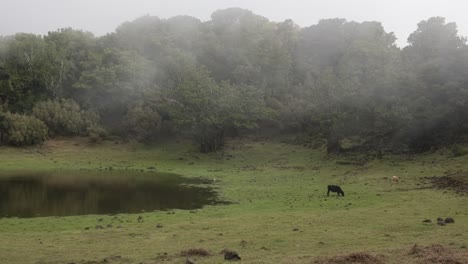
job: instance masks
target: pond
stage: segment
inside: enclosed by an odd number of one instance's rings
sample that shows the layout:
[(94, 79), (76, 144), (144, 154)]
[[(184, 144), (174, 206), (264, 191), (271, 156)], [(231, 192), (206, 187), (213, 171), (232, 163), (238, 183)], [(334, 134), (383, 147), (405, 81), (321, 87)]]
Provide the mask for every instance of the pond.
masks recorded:
[(97, 214), (137, 213), (148, 211), (176, 209), (185, 209), (189, 210), (200, 208), (205, 205), (211, 205), (221, 203), (218, 199), (217, 193), (206, 183), (210, 182), (199, 178), (186, 178), (175, 174), (143, 172), (139, 173), (115, 172), (87, 172), (19, 173), (7, 175), (0, 175), (0, 217), (16, 217), (63, 216)]

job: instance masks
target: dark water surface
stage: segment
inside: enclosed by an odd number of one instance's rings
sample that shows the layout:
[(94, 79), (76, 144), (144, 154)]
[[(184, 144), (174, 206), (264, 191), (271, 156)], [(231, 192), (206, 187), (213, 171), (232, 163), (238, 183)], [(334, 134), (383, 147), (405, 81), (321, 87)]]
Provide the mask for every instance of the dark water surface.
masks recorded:
[(173, 209), (193, 209), (200, 208), (204, 205), (220, 203), (217, 199), (217, 193), (206, 185), (201, 185), (205, 180), (185, 178), (175, 174), (143, 173), (138, 174), (123, 172), (91, 172), (80, 172), (28, 173), (17, 173), (13, 175), (0, 175), (0, 217), (66, 216), (75, 215), (99, 214), (134, 213), (146, 211)]

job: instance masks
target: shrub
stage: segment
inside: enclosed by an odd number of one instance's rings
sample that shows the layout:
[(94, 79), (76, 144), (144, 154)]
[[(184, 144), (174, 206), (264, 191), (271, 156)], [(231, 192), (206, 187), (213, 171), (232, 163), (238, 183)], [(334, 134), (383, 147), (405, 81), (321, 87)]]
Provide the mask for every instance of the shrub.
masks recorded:
[(138, 139), (148, 139), (154, 137), (156, 133), (160, 131), (161, 127), (162, 119), (158, 112), (147, 106), (137, 105), (128, 110), (126, 115), (124, 119), (123, 125), (126, 131), (128, 131), (129, 135), (136, 137)]
[(41, 143), (47, 139), (48, 131), (47, 126), (40, 120), (32, 116), (20, 115), (22, 114), (3, 113), (5, 114), (0, 114), (1, 116), (2, 123), (0, 127), (2, 134), (1, 138), (4, 143), (18, 146), (31, 145)]
[(103, 128), (100, 126), (96, 125), (92, 125), (87, 128), (87, 136), (88, 136), (90, 141), (94, 143), (101, 141), (103, 138), (107, 136), (107, 131)]
[(89, 127), (98, 127), (98, 115), (93, 112), (82, 110), (78, 104), (72, 100), (61, 99), (59, 100), (50, 100), (41, 102), (36, 104), (33, 109), (33, 115), (44, 122), (48, 126), (50, 135), (88, 135)]
[(453, 156), (456, 157), (464, 156), (464, 155), (468, 154), (468, 150), (467, 150), (461, 146), (457, 145), (455, 145), (454, 147), (453, 145), (452, 152)]

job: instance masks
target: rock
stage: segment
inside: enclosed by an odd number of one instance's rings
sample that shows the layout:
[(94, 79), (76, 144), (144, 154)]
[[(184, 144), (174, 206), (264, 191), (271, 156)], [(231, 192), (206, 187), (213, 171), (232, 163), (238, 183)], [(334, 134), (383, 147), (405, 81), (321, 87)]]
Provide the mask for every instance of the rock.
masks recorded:
[(454, 219), (451, 217), (447, 217), (446, 219), (445, 217), (444, 223), (455, 223)]
[(432, 220), (428, 219), (426, 219), (421, 222), (428, 223), (432, 223)]
[(440, 221), (445, 221), (440, 217), (438, 217), (437, 219), (438, 223)]
[(292, 231), (299, 231), (299, 228), (296, 227), (295, 229), (294, 227)]
[(227, 251), (226, 253), (225, 251), (224, 258), (226, 260), (230, 260), (234, 261), (241, 260), (241, 258), (238, 254), (237, 252), (233, 251)]

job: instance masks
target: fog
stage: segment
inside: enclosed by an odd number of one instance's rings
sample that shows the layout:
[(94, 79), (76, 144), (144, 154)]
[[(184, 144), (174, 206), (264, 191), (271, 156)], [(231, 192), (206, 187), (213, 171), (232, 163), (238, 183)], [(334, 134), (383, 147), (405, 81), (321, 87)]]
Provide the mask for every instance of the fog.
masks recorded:
[(342, 18), (359, 22), (366, 21), (381, 21), (387, 32), (394, 32), (397, 37), (397, 43), (400, 47), (405, 46), (408, 35), (416, 29), (417, 23), (435, 15), (445, 17), (448, 22), (456, 22), (461, 36), (468, 36), (468, 18), (465, 13), (468, 5), (464, 0), (415, 0), (411, 1), (401, 0), (357, 0), (353, 1), (345, 0), (310, 1), (288, 0), (271, 1), (263, 0), (173, 0), (169, 1), (153, 0), (66, 0), (2, 0), (0, 12), (0, 35), (9, 35), (19, 32), (24, 32), (38, 34), (46, 34), (59, 28), (70, 27), (89, 31), (98, 36), (114, 31), (117, 26), (126, 21), (131, 21), (143, 15), (149, 15), (167, 18), (178, 15), (189, 15), (205, 21), (210, 20), (210, 15), (217, 10), (235, 6), (251, 10), (255, 13), (266, 17), (270, 20), (279, 22), (290, 18), (301, 27), (310, 26), (325, 18)]
[[(265, 1), (131, 1), (68, 1), (64, 2), (53, 0), (34, 2), (23, 1), (6, 2), (2, 9), (0, 34), (7, 35), (22, 32), (32, 33), (0, 38), (0, 121), (5, 120), (7, 125), (0, 128), (5, 144), (16, 145), (33, 144), (44, 141), (48, 135), (78, 135), (88, 137), (94, 142), (113, 136), (135, 139), (142, 142), (156, 140), (175, 134), (191, 137), (202, 153), (216, 151), (223, 146), (225, 135), (239, 136), (265, 131), (280, 133), (302, 133), (322, 137), (327, 143), (327, 152), (332, 153), (354, 150), (376, 150), (395, 153), (422, 152), (456, 143), (468, 134), (468, 103), (465, 99), (468, 85), (468, 46), (466, 42), (466, 19), (462, 17), (463, 3), (454, 1), (449, 5), (441, 1), (413, 1), (409, 4), (399, 1), (332, 1), (322, 2), (276, 1), (272, 4)], [(410, 33), (410, 46), (405, 43)]]

